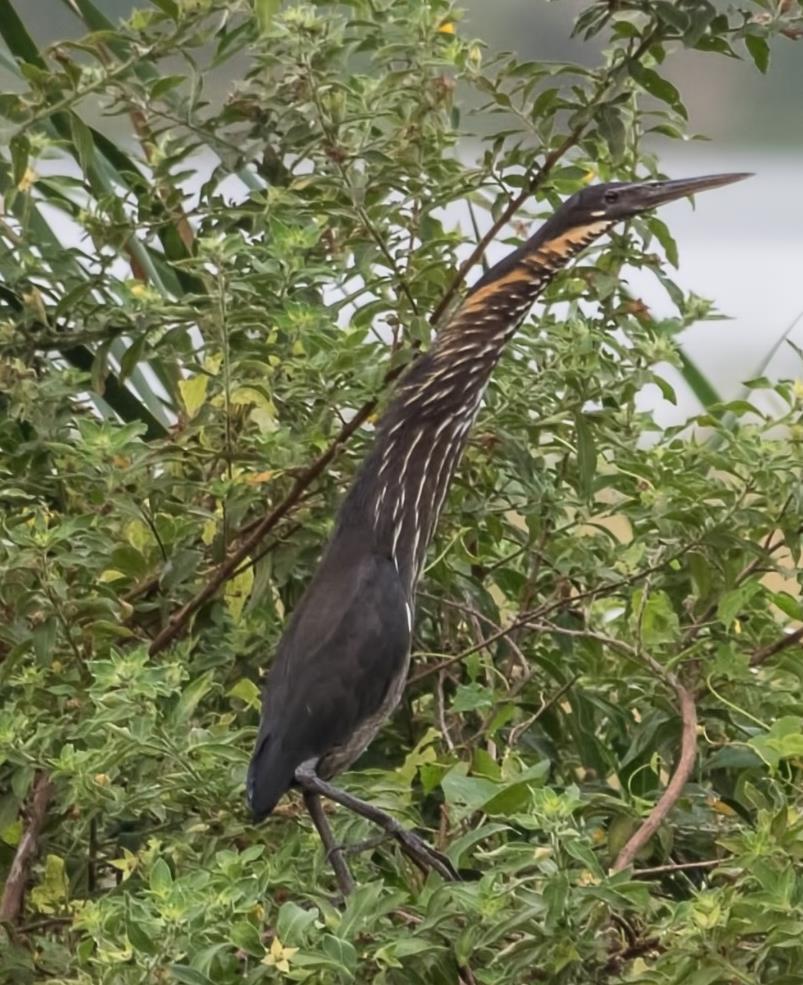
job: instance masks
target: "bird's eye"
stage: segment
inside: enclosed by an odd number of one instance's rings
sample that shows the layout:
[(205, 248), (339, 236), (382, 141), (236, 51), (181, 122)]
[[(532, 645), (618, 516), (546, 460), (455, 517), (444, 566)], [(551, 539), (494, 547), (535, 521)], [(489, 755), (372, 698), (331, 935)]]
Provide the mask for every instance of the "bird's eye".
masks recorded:
[(618, 192), (611, 190), (609, 190), (604, 193), (604, 200), (606, 204), (613, 204), (617, 202), (619, 198)]

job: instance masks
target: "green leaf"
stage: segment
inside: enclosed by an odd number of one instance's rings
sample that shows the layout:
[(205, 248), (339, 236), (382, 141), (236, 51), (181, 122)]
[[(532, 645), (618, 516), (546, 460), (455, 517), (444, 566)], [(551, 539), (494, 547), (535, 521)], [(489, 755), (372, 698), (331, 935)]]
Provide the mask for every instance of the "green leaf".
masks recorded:
[(646, 647), (676, 641), (680, 631), (679, 617), (668, 594), (663, 591), (650, 591), (645, 602), (643, 590), (639, 589), (633, 594), (632, 605), (632, 622), (635, 631), (640, 632), (641, 638)]
[(215, 985), (215, 982), (210, 977), (188, 965), (180, 964), (174, 964), (169, 968), (174, 979), (184, 985)]
[(676, 242), (672, 236), (666, 223), (656, 216), (647, 216), (646, 223), (648, 227), (658, 240), (665, 253), (668, 262), (677, 269), (679, 263), (678, 249)]
[(10, 142), (10, 146), (12, 166), (12, 180), (15, 186), (20, 186), (26, 175), (28, 168), (30, 149), (30, 143), (27, 137), (23, 134), (19, 134), (14, 136)]
[(163, 896), (167, 894), (172, 887), (173, 880), (170, 868), (166, 861), (160, 857), (156, 859), (151, 868), (149, 880), (149, 887), (155, 894)]
[(173, 723), (182, 723), (191, 718), (201, 700), (214, 687), (214, 672), (210, 670), (203, 674), (185, 688), (173, 713), (172, 717)]
[(25, 28), (9, 0), (0, 0), (0, 34), (11, 52), (17, 60), (33, 65), (45, 70), (47, 66), (31, 36)]
[(281, 8), (282, 4), (282, 0), (254, 0), (254, 7), (261, 34), (267, 33), (270, 29), (273, 19)]
[(758, 581), (750, 581), (738, 587), (722, 594), (717, 606), (717, 617), (729, 628), (737, 617), (741, 614), (754, 595), (762, 591), (762, 587)]
[(90, 130), (74, 112), (69, 116), (72, 138), (82, 170), (88, 174), (93, 166), (95, 150), (93, 138)]
[(774, 722), (769, 730), (763, 734), (749, 739), (749, 745), (754, 748), (766, 763), (776, 770), (782, 760), (797, 758), (803, 756), (803, 720), (798, 716), (783, 716), (778, 721)]
[(136, 951), (153, 956), (157, 954), (159, 950), (158, 944), (152, 938), (144, 926), (136, 921), (129, 915), (126, 919), (126, 935), (132, 946)]
[(48, 854), (45, 861), (45, 869), (43, 877), (31, 891), (30, 895), (31, 903), (36, 910), (45, 913), (54, 913), (67, 902), (69, 890), (64, 859), (59, 856)]
[(669, 104), (676, 110), (685, 115), (679, 93), (675, 86), (652, 69), (646, 67), (639, 62), (631, 61), (628, 65), (629, 72), (633, 79), (644, 89), (654, 97)]
[(718, 392), (694, 362), (681, 350), (677, 350), (681, 363), (681, 372), (684, 379), (703, 407), (708, 408), (720, 402), (721, 398)]
[[(249, 678), (242, 678), (226, 693), (231, 697), (239, 699), (255, 710), (259, 709), (261, 705), (260, 691), (257, 685)], [(279, 935), (284, 938), (284, 934)]]
[(276, 923), (276, 932), (281, 941), (286, 945), (293, 946), (299, 946), (303, 944), (312, 928), (320, 917), (320, 913), (315, 907), (303, 908), (290, 899), (282, 904), (279, 910)]
[(607, 104), (600, 111), (598, 120), (600, 133), (607, 142), (612, 159), (617, 162), (623, 157), (626, 147), (626, 129), (621, 114), (617, 108)]
[(198, 373), (188, 379), (184, 379), (179, 382), (179, 388), (184, 406), (189, 417), (193, 417), (205, 403), (209, 377), (203, 373)]
[(486, 686), (478, 683), (473, 683), (465, 685), (460, 685), (457, 689), (451, 705), (451, 710), (456, 713), (462, 713), (490, 707), (493, 703), (493, 695)]
[(448, 772), (441, 780), (441, 784), (447, 803), (455, 809), (455, 818), (459, 820), (480, 809), (500, 791), (498, 785), (492, 781), (476, 777), (467, 777), (467, 766), (463, 763), (459, 763)]
[(156, 100), (162, 97), (167, 93), (180, 86), (186, 83), (186, 76), (174, 75), (169, 75), (158, 80), (151, 86), (150, 93), (150, 99)]
[(226, 606), (232, 618), (237, 623), (240, 619), (244, 608), (251, 594), (254, 582), (254, 570), (252, 565), (246, 565), (241, 571), (226, 582), (224, 590), (224, 597)]
[(787, 615), (796, 620), (803, 620), (803, 605), (799, 599), (786, 592), (772, 592), (771, 597), (772, 602)]
[(770, 48), (768, 42), (763, 38), (755, 35), (747, 34), (744, 39), (746, 47), (755, 65), (762, 74), (766, 74), (769, 66), (770, 56)]
[(577, 444), (577, 460), (580, 492), (584, 499), (590, 499), (593, 492), (594, 481), (596, 473), (597, 453), (592, 431), (588, 425), (584, 415), (578, 414), (575, 418), (575, 429)]

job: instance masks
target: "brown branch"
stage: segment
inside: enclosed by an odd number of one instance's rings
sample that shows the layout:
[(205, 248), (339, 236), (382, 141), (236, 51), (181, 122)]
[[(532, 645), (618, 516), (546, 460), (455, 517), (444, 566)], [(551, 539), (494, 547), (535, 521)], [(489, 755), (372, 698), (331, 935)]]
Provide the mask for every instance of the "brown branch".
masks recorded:
[[(543, 629), (543, 626), (532, 626), (532, 620), (542, 619), (576, 604), (581, 601), (611, 594), (621, 588), (636, 584), (681, 557), (694, 546), (693, 542), (663, 560), (624, 578), (585, 590), (574, 595), (566, 596), (562, 595), (556, 600), (547, 603), (534, 610), (519, 614), (508, 626), (501, 628), (455, 655), (423, 669), (412, 675), (408, 680), (408, 684), (415, 683), (435, 673), (448, 668), (500, 639), (505, 638), (519, 628), (526, 627)], [(570, 634), (572, 632), (549, 624), (548, 631), (562, 632)], [(607, 644), (612, 642), (606, 637), (601, 637), (601, 641)], [(577, 631), (576, 635), (589, 636), (589, 633)]]
[[(762, 553), (749, 562), (739, 571), (734, 580), (734, 587), (743, 584), (746, 579), (755, 572), (766, 559), (766, 555), (770, 556), (785, 544), (785, 540), (783, 536), (775, 541), (772, 530), (767, 536), (762, 547)], [(693, 641), (699, 635), (700, 631), (708, 625), (717, 611), (718, 605), (718, 600), (711, 603), (700, 618), (689, 626), (684, 632), (684, 639), (687, 643)], [(783, 512), (782, 510), (777, 522), (780, 522)]]
[[(306, 489), (327, 467), (347, 440), (367, 419), (373, 411), (378, 401), (374, 398), (363, 405), (349, 422), (343, 426), (325, 451), (309, 466), (298, 475), (291, 489), (282, 501), (256, 525), (250, 535), (217, 567), (203, 587), (184, 605), (170, 616), (167, 624), (152, 642), (149, 652), (152, 656), (162, 651), (182, 630), (193, 613), (205, 602), (213, 596), (224, 582), (235, 573), (241, 563), (252, 550), (256, 548), (263, 538), (291, 509), (298, 501)], [(400, 367), (386, 374), (386, 382), (401, 371)]]
[(0, 922), (15, 923), (21, 913), (29, 868), (37, 852), (39, 838), (46, 816), (47, 808), (53, 792), (53, 785), (46, 773), (40, 772), (35, 780), (28, 815), (28, 823), (19, 843), (6, 880), (0, 902)]
[(531, 623), (527, 625), (533, 629), (568, 636), (594, 640), (632, 659), (648, 666), (663, 683), (674, 690), (678, 698), (682, 724), (681, 747), (677, 765), (663, 793), (650, 812), (622, 849), (613, 864), (612, 871), (617, 872), (631, 865), (637, 855), (659, 828), (679, 799), (694, 767), (697, 748), (697, 719), (695, 699), (692, 692), (684, 686), (674, 674), (665, 668), (649, 654), (618, 639), (589, 630), (573, 630), (550, 623)]
[(437, 323), (464, 282), (469, 271), (484, 255), (489, 245), (525, 202), (540, 187), (556, 164), (579, 140), (587, 124), (585, 121), (573, 130), (562, 143), (545, 157), (544, 162), (535, 172), (516, 197), (511, 199), (502, 213), (478, 242), (467, 259), (461, 264), (455, 276), (428, 320), (433, 325)]
[(431, 325), (437, 323), (464, 282), (468, 272), (483, 257), (488, 246), (526, 201), (540, 187), (563, 156), (577, 144), (593, 117), (593, 112), (606, 92), (609, 85), (615, 81), (618, 73), (634, 62), (638, 62), (657, 39), (657, 33), (651, 33), (642, 39), (635, 51), (607, 73), (600, 81), (588, 107), (588, 113), (581, 123), (577, 124), (560, 145), (546, 155), (542, 165), (534, 171), (517, 196), (511, 199), (502, 213), (476, 245), (469, 256), (460, 266), (454, 278), (430, 317)]
[(750, 666), (753, 667), (759, 666), (771, 657), (782, 651), (803, 641), (803, 625), (795, 630), (778, 639), (772, 643), (758, 649), (753, 653), (750, 659)]
[[(623, 847), (612, 866), (612, 871), (617, 872), (631, 865), (640, 851), (657, 831), (680, 797), (694, 767), (697, 745), (697, 723), (696, 706), (692, 693), (675, 679), (673, 686), (678, 697), (682, 721), (681, 751), (676, 768), (662, 795), (640, 826)], [(665, 680), (670, 677), (667, 673)]]

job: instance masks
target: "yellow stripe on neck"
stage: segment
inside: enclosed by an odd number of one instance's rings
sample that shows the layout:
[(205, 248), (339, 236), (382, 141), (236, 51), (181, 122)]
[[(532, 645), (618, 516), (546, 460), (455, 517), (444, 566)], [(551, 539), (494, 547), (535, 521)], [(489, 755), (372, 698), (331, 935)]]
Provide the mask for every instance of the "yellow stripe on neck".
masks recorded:
[(598, 221), (575, 227), (570, 229), (556, 237), (541, 244), (538, 248), (538, 252), (542, 254), (554, 253), (561, 257), (569, 256), (604, 232), (612, 224), (605, 221)]

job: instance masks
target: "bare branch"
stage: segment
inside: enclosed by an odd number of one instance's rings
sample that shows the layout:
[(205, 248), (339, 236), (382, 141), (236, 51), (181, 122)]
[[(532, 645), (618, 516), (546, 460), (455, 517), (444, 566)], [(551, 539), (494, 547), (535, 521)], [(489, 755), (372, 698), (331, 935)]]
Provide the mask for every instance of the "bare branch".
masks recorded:
[(675, 690), (679, 700), (682, 722), (681, 750), (677, 765), (672, 776), (663, 793), (647, 817), (621, 850), (612, 867), (615, 873), (632, 864), (640, 850), (646, 845), (659, 828), (679, 799), (694, 767), (697, 745), (697, 723), (696, 706), (692, 693), (679, 683), (675, 683)]
[(759, 666), (771, 657), (782, 651), (803, 641), (803, 625), (795, 630), (778, 639), (772, 643), (758, 649), (752, 654), (750, 661), (750, 666), (753, 667)]
[(47, 808), (53, 792), (53, 785), (46, 773), (40, 772), (37, 776), (33, 788), (28, 815), (28, 823), (19, 843), (6, 880), (0, 905), (0, 922), (16, 923), (21, 912), (30, 865), (37, 853), (39, 838), (46, 816)]
[(699, 869), (705, 869), (714, 868), (723, 864), (726, 860), (718, 859), (711, 859), (692, 862), (679, 862), (644, 868), (634, 870), (632, 874), (634, 878), (648, 878), (656, 875), (669, 874), (676, 872)]
[(615, 82), (620, 73), (627, 71), (629, 65), (640, 60), (656, 40), (656, 34), (648, 34), (641, 42), (634, 52), (602, 77), (590, 101), (586, 118), (576, 125), (560, 145), (546, 155), (541, 166), (533, 170), (518, 195), (511, 199), (506, 207), (482, 238), (478, 242), (467, 259), (461, 264), (454, 278), (430, 317), (430, 323), (435, 326), (448, 308), (472, 267), (483, 258), (489, 245), (523, 205), (545, 181), (556, 165), (580, 140), (593, 117), (593, 110), (602, 100), (611, 84)]
[(663, 793), (648, 815), (622, 849), (613, 864), (612, 871), (617, 872), (631, 865), (637, 855), (659, 828), (679, 799), (694, 767), (697, 747), (697, 722), (696, 705), (692, 692), (685, 687), (673, 673), (665, 668), (648, 654), (618, 639), (588, 630), (574, 630), (548, 623), (528, 623), (530, 628), (565, 635), (595, 640), (608, 647), (648, 666), (663, 683), (674, 690), (678, 698), (682, 724), (681, 749), (676, 767)]
[[(325, 451), (309, 466), (298, 475), (290, 491), (280, 503), (256, 525), (250, 534), (217, 568), (202, 588), (183, 606), (171, 615), (167, 624), (155, 638), (149, 649), (151, 656), (161, 652), (183, 630), (192, 614), (214, 595), (226, 580), (234, 574), (244, 559), (256, 548), (267, 533), (293, 508), (309, 485), (322, 474), (347, 440), (367, 419), (375, 408), (377, 400), (373, 399), (362, 406), (351, 420), (343, 426)], [(398, 369), (386, 374), (386, 381), (398, 375)]]

